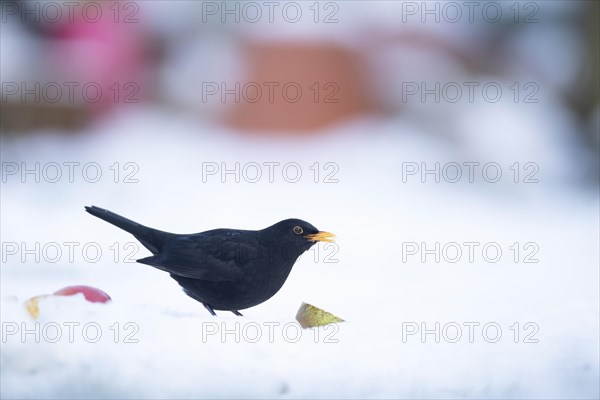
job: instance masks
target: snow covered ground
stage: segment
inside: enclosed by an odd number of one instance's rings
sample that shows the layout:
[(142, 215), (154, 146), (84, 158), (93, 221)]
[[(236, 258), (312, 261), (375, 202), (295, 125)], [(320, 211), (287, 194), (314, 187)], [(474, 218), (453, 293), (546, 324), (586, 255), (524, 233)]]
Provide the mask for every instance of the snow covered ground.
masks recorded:
[[(2, 344), (0, 367), (1, 398), (533, 398), (599, 398), (599, 215), (598, 192), (572, 183), (581, 173), (578, 156), (554, 157), (563, 144), (547, 141), (565, 126), (548, 122), (543, 112), (531, 122), (551, 151), (524, 151), (512, 159), (510, 148), (496, 148), (505, 126), (493, 127), (473, 114), (468, 115), (473, 135), (483, 125), (494, 136), (467, 154), (427, 136), (403, 121), (358, 121), (307, 140), (274, 140), (237, 134), (178, 115), (150, 109), (121, 115), (77, 137), (47, 134), (17, 139), (2, 138), (2, 162), (47, 166), (54, 162), (64, 167), (57, 183), (51, 164), (35, 183), (35, 175), (7, 175), (2, 185), (1, 202), (2, 266), (1, 270)], [(130, 235), (83, 212), (85, 205), (98, 205), (152, 227), (175, 232), (196, 232), (220, 227), (259, 229), (285, 218), (298, 217), (338, 235), (337, 247), (321, 247), (302, 256), (282, 290), (272, 300), (244, 312), (243, 319), (221, 311), (216, 319), (183, 292), (165, 273), (130, 261), (148, 255)], [(413, 165), (480, 160), (483, 164), (497, 159), (504, 176), (498, 183), (488, 183), (477, 174), (476, 182), (434, 183), (432, 176), (406, 175), (406, 168)], [(114, 298), (110, 305), (89, 304), (78, 296), (44, 300), (38, 321), (31, 320), (22, 304), (27, 298), (78, 283), (99, 287)], [(335, 326), (301, 330), (293, 317), (302, 302), (312, 303), (347, 320)], [(513, 162), (538, 164), (537, 183), (514, 183)], [(233, 168), (239, 161), (242, 177), (202, 174), (215, 166)], [(71, 184), (64, 162), (79, 162)], [(264, 162), (279, 162), (271, 183)], [(423, 242), (428, 250), (440, 246), (438, 254), (423, 255)], [(255, 163), (259, 164), (263, 175), (255, 184)], [(97, 162), (82, 175), (80, 166)], [(520, 145), (542, 149), (536, 141)], [(102, 177), (93, 182), (99, 164)], [(282, 166), (292, 164), (283, 177)], [(298, 165), (303, 175), (295, 181)]]

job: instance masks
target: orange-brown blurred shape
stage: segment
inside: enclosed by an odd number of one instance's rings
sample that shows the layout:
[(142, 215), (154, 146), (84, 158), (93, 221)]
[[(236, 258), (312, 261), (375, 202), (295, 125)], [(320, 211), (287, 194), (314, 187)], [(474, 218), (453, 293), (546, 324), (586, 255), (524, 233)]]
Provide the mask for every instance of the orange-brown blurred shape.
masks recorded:
[[(366, 71), (358, 54), (335, 44), (291, 43), (248, 43), (246, 48), (249, 58), (249, 72), (247, 81), (241, 83), (242, 91), (245, 84), (251, 83), (237, 102), (233, 96), (227, 96), (226, 101), (231, 110), (227, 115), (226, 124), (244, 131), (255, 131), (277, 134), (307, 133), (371, 111), (376, 106), (369, 95)], [(258, 85), (263, 93), (258, 95)]]

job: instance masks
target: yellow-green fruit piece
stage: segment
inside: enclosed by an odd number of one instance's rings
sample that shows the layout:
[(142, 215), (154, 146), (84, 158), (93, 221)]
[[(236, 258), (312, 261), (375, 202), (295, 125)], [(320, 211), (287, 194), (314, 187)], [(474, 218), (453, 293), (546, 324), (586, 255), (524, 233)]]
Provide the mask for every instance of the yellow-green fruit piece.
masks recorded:
[(296, 319), (299, 323), (303, 329), (314, 327), (317, 326), (322, 326), (333, 323), (340, 322), (344, 322), (344, 320), (326, 311), (312, 305), (303, 302), (298, 311), (296, 315)]
[(30, 315), (36, 320), (39, 316), (39, 301), (52, 295), (40, 295), (31, 298), (25, 302), (25, 306)]

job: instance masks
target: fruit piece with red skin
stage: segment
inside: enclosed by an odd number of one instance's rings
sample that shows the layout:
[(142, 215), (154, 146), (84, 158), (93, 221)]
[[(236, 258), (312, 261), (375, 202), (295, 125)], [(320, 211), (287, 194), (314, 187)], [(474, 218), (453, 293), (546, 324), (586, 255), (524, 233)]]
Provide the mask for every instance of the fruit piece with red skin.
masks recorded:
[(90, 286), (82, 285), (75, 285), (66, 287), (59, 290), (54, 293), (55, 295), (68, 296), (77, 294), (82, 293), (87, 301), (97, 303), (95, 302), (105, 303), (111, 300), (111, 298), (108, 294), (101, 290)]

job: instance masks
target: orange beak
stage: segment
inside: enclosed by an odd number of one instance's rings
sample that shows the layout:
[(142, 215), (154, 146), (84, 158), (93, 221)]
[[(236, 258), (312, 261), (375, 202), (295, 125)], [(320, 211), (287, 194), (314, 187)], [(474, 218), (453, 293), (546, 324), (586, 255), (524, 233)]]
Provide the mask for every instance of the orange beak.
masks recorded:
[(330, 242), (335, 242), (335, 238), (336, 236), (332, 233), (324, 231), (320, 231), (319, 233), (306, 235), (305, 238), (306, 238), (313, 241)]

